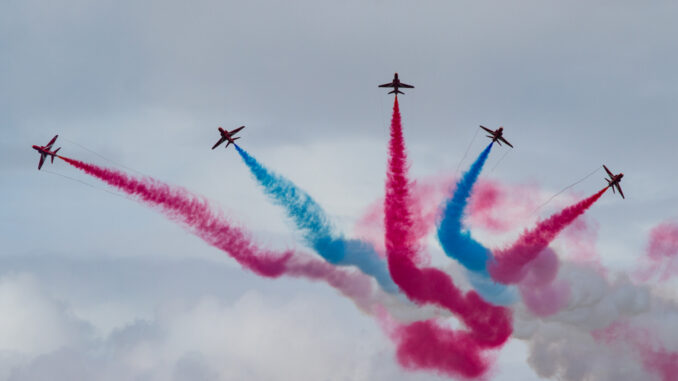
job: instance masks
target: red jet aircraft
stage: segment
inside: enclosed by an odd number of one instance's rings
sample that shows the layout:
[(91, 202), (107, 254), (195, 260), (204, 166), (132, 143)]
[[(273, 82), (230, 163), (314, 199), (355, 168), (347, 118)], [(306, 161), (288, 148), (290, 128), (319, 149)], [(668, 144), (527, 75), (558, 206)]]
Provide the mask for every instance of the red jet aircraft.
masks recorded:
[(239, 139), (241, 137), (233, 137), (234, 135), (244, 128), (245, 128), (245, 126), (241, 126), (231, 131), (225, 130), (219, 126), (218, 129), (221, 134), (221, 137), (219, 141), (211, 148), (214, 149), (225, 141), (229, 141), (225, 147), (226, 149), (231, 143), (235, 144), (235, 140)]
[(612, 188), (614, 194), (615, 190), (615, 186), (619, 192), (622, 198), (625, 199), (624, 195), (620, 186), (620, 182), (624, 175), (623, 173), (618, 173), (620, 174), (614, 175), (604, 164), (603, 166), (610, 178), (609, 179), (605, 179), (608, 183), (608, 187)]
[(501, 142), (505, 143), (512, 148), (514, 147), (504, 138), (503, 137), (503, 127), (500, 127), (496, 130), (492, 130), (480, 125), (480, 129), (481, 128), (490, 134), (486, 136), (493, 139), (491, 140), (498, 143), (501, 147)]
[(47, 156), (51, 156), (51, 161), (53, 164), (54, 158), (61, 147), (57, 148), (54, 152), (50, 151), (52, 146), (55, 142), (58, 136), (59, 135), (55, 135), (48, 144), (44, 146), (40, 146), (34, 145), (31, 147), (40, 153), (40, 159), (38, 167), (39, 171), (43, 165), (45, 160)]
[(399, 88), (414, 88), (414, 86), (410, 85), (400, 82), (399, 78), (398, 77), (398, 73), (395, 73), (392, 82), (380, 85), (377, 87), (384, 88), (395, 88), (387, 94), (404, 94), (403, 92), (399, 91)]

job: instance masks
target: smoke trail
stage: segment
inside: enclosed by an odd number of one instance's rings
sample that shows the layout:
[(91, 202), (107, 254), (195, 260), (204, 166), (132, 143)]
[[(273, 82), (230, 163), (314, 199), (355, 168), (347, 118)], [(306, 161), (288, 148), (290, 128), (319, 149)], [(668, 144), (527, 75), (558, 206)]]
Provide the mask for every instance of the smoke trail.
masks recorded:
[[(447, 309), (460, 318), (470, 331), (437, 330), (429, 323), (415, 324), (400, 337), (399, 360), (406, 366), (436, 370), (452, 376), (477, 377), (487, 371), (489, 366), (488, 360), (482, 356), (482, 349), (499, 347), (507, 340), (511, 333), (511, 319), (508, 309), (493, 306), (484, 301), (473, 291), (466, 294), (456, 287), (448, 275), (436, 268), (418, 268), (415, 263), (419, 249), (416, 237), (410, 230), (413, 219), (409, 208), (411, 199), (406, 167), (407, 162), (397, 97), (394, 104), (389, 149), (389, 165), (386, 184), (385, 211), (385, 240), (389, 269), (394, 280), (410, 299), (422, 304), (427, 303), (436, 304)], [(407, 345), (412, 342), (424, 343), (434, 336), (438, 338), (437, 343), (443, 344), (447, 352), (443, 355), (424, 355), (420, 345)], [(478, 361), (467, 361), (470, 356), (478, 359)]]
[(179, 223), (209, 244), (227, 253), (244, 267), (261, 276), (275, 278), (284, 274), (315, 280), (324, 281), (352, 299), (360, 308), (370, 313), (375, 304), (383, 300), (384, 296), (372, 288), (372, 283), (362, 274), (339, 270), (330, 264), (307, 257), (293, 254), (290, 250), (280, 253), (259, 248), (252, 242), (244, 231), (231, 225), (221, 213), (215, 212), (206, 199), (191, 193), (184, 188), (174, 187), (148, 177), (138, 179), (115, 170), (101, 167), (64, 157), (59, 157), (69, 164), (99, 179), (131, 196), (136, 197), (144, 203), (156, 208), (173, 220)]
[(487, 362), (474, 339), (468, 332), (456, 331), (443, 327), (432, 320), (424, 320), (405, 325), (398, 325), (391, 334), (392, 339), (397, 343), (397, 359), (402, 366), (409, 369), (427, 368), (436, 370), (440, 373), (456, 377), (460, 375), (466, 378), (475, 378), (483, 374), (488, 366)]
[(375, 278), (386, 292), (397, 293), (398, 289), (389, 274), (385, 262), (369, 244), (358, 240), (348, 240), (334, 231), (324, 210), (304, 191), (287, 179), (267, 169), (243, 149), (236, 145), (237, 151), (253, 175), (264, 189), (266, 194), (280, 205), (284, 207), (288, 215), (302, 232), (306, 243), (326, 260), (333, 264), (345, 266), (355, 265), (364, 273)]
[[(559, 246), (563, 251), (557, 254), (549, 246), (525, 266), (525, 276), (518, 284), (523, 304), (514, 305), (514, 337), (527, 341), (529, 352), (528, 362), (540, 377), (547, 379), (612, 381), (622, 379), (646, 380), (675, 379), (678, 336), (673, 323), (678, 316), (678, 307), (673, 303), (662, 302), (658, 294), (654, 294), (647, 283), (635, 285), (623, 274), (615, 276), (613, 282), (606, 279), (607, 271), (601, 270), (599, 262), (591, 259), (598, 256), (594, 251), (595, 224), (586, 223), (580, 216), (563, 232)], [(510, 228), (517, 218), (506, 211), (518, 207), (528, 214), (534, 209), (534, 197), (489, 197), (487, 201), (494, 201), (492, 208), (500, 212), (490, 219), (475, 219), (478, 210), (469, 209), (473, 223), (500, 233)], [(630, 322), (645, 329), (660, 340), (653, 340), (650, 345), (640, 346), (626, 339), (604, 342), (595, 339), (596, 331), (618, 321)], [(667, 224), (659, 224), (664, 228), (651, 230), (646, 259), (651, 253), (660, 254), (663, 265), (674, 251)], [(509, 193), (534, 194), (534, 189), (513, 189)], [(571, 258), (574, 263), (560, 262), (563, 257)], [(582, 261), (582, 251), (587, 253), (587, 260)], [(502, 193), (510, 188), (501, 187)], [(480, 192), (474, 191), (474, 199)]]
[(536, 227), (532, 230), (524, 232), (512, 246), (506, 249), (497, 251), (493, 259), (488, 264), (488, 269), (493, 279), (505, 284), (518, 283), (525, 275), (525, 266), (544, 250), (559, 233), (598, 200), (608, 188), (606, 187), (588, 198), (566, 208), (549, 218), (538, 223)]
[(457, 183), (452, 197), (447, 200), (443, 209), (442, 216), (437, 232), (438, 238), (445, 253), (451, 258), (455, 259), (474, 274), (469, 274), (469, 279), (477, 291), (487, 300), (495, 304), (507, 305), (515, 301), (515, 294), (504, 286), (496, 283), (491, 279), (487, 271), (486, 264), (491, 257), (491, 253), (487, 248), (471, 237), (470, 231), (463, 229), (462, 219), (474, 186), (493, 146), (492, 141), (482, 152), (467, 172), (465, 172)]
[[(669, 351), (678, 351), (678, 335), (674, 323), (678, 317), (678, 305), (661, 300), (661, 295), (666, 298), (666, 290), (655, 293), (647, 283), (633, 284), (625, 274), (619, 274), (609, 281), (606, 276), (609, 271), (602, 271), (597, 259), (600, 253), (595, 252), (596, 224), (584, 223), (581, 215), (560, 234), (559, 250), (557, 254), (549, 246), (525, 267), (526, 276), (518, 284), (523, 301), (513, 306), (514, 338), (524, 340), (529, 350), (528, 363), (540, 378), (573, 381), (583, 380), (612, 381), (622, 379), (645, 380), (660, 380), (652, 376), (659, 373), (647, 368), (646, 361), (661, 365), (672, 359)], [(543, 192), (535, 185), (512, 186), (480, 180), (474, 188), (468, 210), (470, 224), (496, 234), (503, 234), (511, 230), (517, 221), (529, 219)], [(650, 330), (661, 342), (652, 346), (652, 353), (644, 355), (636, 348), (629, 348), (614, 342), (610, 344), (594, 340), (592, 333), (618, 320), (629, 320)], [(414, 197), (421, 198), (424, 209), (429, 210), (441, 204), (455, 180), (438, 177), (422, 183), (434, 185), (419, 195), (415, 189)], [(652, 248), (663, 248), (655, 253), (673, 253), (670, 235), (651, 233), (646, 258)], [(358, 229), (364, 229), (374, 223), (370, 217)], [(424, 224), (431, 227), (436, 219), (429, 217)], [(384, 225), (370, 226), (374, 231), (382, 231)], [(662, 263), (673, 257), (662, 255)], [(422, 348), (434, 345), (421, 341)], [(581, 251), (587, 254), (583, 261)], [(562, 263), (563, 258), (571, 259)]]
[(158, 208), (172, 219), (191, 229), (194, 233), (211, 245), (227, 252), (244, 267), (261, 276), (268, 277), (279, 277), (285, 270), (285, 265), (292, 256), (292, 252), (277, 253), (258, 249), (242, 231), (225, 222), (225, 217), (212, 212), (206, 199), (192, 194), (183, 188), (173, 187), (151, 178), (144, 178), (140, 180), (113, 169), (104, 168), (64, 157), (60, 157), (67, 163), (83, 171), (132, 196), (136, 196), (143, 202)]
[[(209, 244), (226, 252), (245, 267), (262, 276), (275, 277), (286, 275), (306, 278), (325, 282), (351, 299), (361, 310), (372, 315), (385, 308), (391, 316), (395, 316), (404, 321), (427, 319), (440, 314), (435, 310), (423, 308), (403, 300), (402, 295), (386, 294), (380, 289), (374, 287), (370, 279), (361, 273), (340, 270), (327, 262), (286, 252), (281, 254), (259, 249), (250, 241), (244, 232), (230, 225), (223, 216), (212, 211), (207, 200), (192, 194), (183, 188), (173, 187), (150, 178), (137, 179), (115, 170), (103, 168), (64, 157), (60, 157), (66, 162), (140, 200), (144, 203), (158, 209), (173, 220), (180, 223)], [(437, 358), (447, 358), (443, 352), (438, 352)], [(437, 347), (434, 340), (431, 348), (446, 349)], [(462, 352), (461, 359), (467, 359)], [(412, 340), (405, 341), (411, 345)]]
[[(410, 231), (414, 239), (418, 241), (428, 236), (439, 219), (440, 211), (439, 206), (448, 194), (450, 188), (454, 186), (456, 179), (437, 176), (433, 179), (426, 179), (412, 183), (410, 189), (413, 202), (411, 210), (412, 224)], [(356, 223), (353, 233), (363, 240), (371, 243), (376, 249), (380, 256), (386, 258), (386, 254), (384, 242), (385, 231), (384, 224), (384, 197), (371, 202), (366, 211)]]
[[(465, 218), (471, 227), (480, 228), (492, 233), (505, 233), (515, 226), (515, 221), (527, 220), (537, 204), (537, 191), (534, 186), (526, 185), (510, 185), (500, 184), (495, 181), (479, 180), (474, 187), (467, 209)], [(431, 231), (437, 228), (437, 224), (441, 219), (441, 207), (459, 179), (450, 175), (441, 174), (417, 180), (411, 184), (410, 193), (414, 203), (411, 210), (414, 228), (413, 232), (419, 240), (427, 237)], [(372, 202), (356, 224), (353, 231), (360, 238), (371, 243), (377, 250), (381, 256), (385, 257), (384, 236), (384, 201), (383, 197)]]
[(491, 150), (493, 143), (492, 141), (482, 152), (467, 172), (464, 173), (456, 185), (453, 195), (445, 204), (437, 232), (439, 240), (446, 254), (450, 257), (457, 260), (466, 268), (475, 272), (485, 272), (487, 262), (491, 255), (489, 250), (472, 238), (468, 230), (464, 231), (462, 224), (462, 218), (474, 185)]

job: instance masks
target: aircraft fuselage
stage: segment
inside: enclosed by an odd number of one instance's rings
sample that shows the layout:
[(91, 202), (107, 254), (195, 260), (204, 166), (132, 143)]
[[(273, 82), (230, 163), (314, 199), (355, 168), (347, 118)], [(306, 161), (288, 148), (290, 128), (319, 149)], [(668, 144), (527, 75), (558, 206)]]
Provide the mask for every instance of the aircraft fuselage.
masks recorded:
[(498, 128), (493, 134), (494, 136), (493, 141), (497, 141), (503, 137), (503, 127)]
[(55, 155), (55, 152), (52, 152), (43, 146), (40, 146), (34, 145), (31, 147), (40, 153), (40, 154), (47, 155)]

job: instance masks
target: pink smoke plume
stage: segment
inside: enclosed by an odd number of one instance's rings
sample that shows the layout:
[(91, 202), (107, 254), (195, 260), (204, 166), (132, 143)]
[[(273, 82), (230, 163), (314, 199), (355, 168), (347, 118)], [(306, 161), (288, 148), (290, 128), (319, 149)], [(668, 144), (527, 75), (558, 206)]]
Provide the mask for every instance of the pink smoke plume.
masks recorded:
[(557, 255), (551, 248), (547, 247), (539, 253), (537, 257), (526, 266), (526, 272), (525, 276), (519, 284), (519, 288), (523, 301), (533, 314), (542, 317), (553, 315), (566, 306), (570, 296), (570, 288), (568, 283), (556, 280), (560, 263)]
[(469, 225), (487, 230), (494, 233), (502, 233), (513, 229), (518, 221), (527, 220), (532, 212), (538, 207), (538, 191), (535, 185), (506, 185), (490, 180), (480, 180), (475, 186), (468, 205), (467, 218)]
[[(504, 233), (511, 230), (515, 225), (516, 221), (526, 221), (538, 205), (538, 189), (532, 185), (509, 185), (490, 180), (479, 180), (476, 184), (470, 199), (466, 218), (468, 225), (475, 228), (484, 229), (494, 233)], [(442, 203), (453, 193), (457, 180), (456, 176), (443, 175), (421, 179), (410, 184), (412, 204), (412, 231), (418, 239), (423, 239), (434, 229), (440, 217)], [(372, 203), (364, 214), (357, 222), (354, 230), (356, 235), (362, 239), (371, 243), (381, 255), (385, 257), (384, 234), (384, 199), (379, 199)]]
[(558, 234), (597, 201), (605, 192), (608, 188), (606, 187), (595, 194), (575, 204), (568, 207), (546, 219), (538, 223), (534, 229), (524, 232), (513, 245), (506, 249), (494, 251), (494, 259), (488, 263), (488, 271), (494, 280), (506, 284), (518, 283), (526, 274), (526, 265), (531, 261), (555, 239)]
[[(562, 249), (557, 256), (549, 247), (538, 253), (534, 261), (525, 266), (526, 277), (518, 285), (523, 301), (533, 314), (543, 317), (555, 314), (567, 305), (570, 293), (570, 286), (564, 280), (555, 280), (560, 263), (559, 256), (594, 267), (604, 276), (605, 270), (599, 260), (595, 247), (597, 232), (596, 224), (580, 216), (562, 231)], [(517, 221), (528, 221), (535, 210), (542, 202), (540, 195), (542, 193), (536, 185), (515, 185), (503, 184), (493, 180), (479, 180), (470, 199), (466, 220), (473, 229), (484, 229), (491, 233), (508, 233), (515, 227)], [(422, 179), (410, 185), (411, 197), (415, 202), (412, 213), (413, 224), (418, 227), (412, 230), (416, 240), (426, 237), (434, 227), (439, 217), (441, 203), (454, 191), (456, 177), (440, 175), (434, 177)], [(356, 225), (355, 231), (363, 239), (384, 250), (383, 198), (371, 205)], [(565, 198), (572, 199), (573, 195)]]
[(244, 267), (261, 276), (275, 278), (284, 274), (316, 280), (324, 281), (352, 299), (362, 308), (371, 308), (371, 303), (367, 300), (373, 291), (371, 280), (357, 273), (340, 270), (330, 264), (310, 257), (295, 255), (292, 251), (277, 252), (262, 249), (256, 246), (244, 231), (231, 225), (220, 212), (216, 212), (205, 198), (191, 193), (184, 188), (171, 186), (151, 178), (138, 179), (113, 169), (105, 168), (64, 157), (59, 157), (69, 164), (140, 200), (147, 205), (157, 208), (171, 219), (179, 223), (209, 244), (227, 253)]
[(616, 322), (604, 329), (593, 333), (594, 339), (613, 345), (623, 342), (631, 346), (632, 349), (637, 352), (645, 369), (659, 376), (662, 381), (674, 381), (678, 380), (678, 352), (667, 350), (660, 342), (657, 337), (654, 337), (650, 331), (646, 329), (632, 326), (625, 322)]
[[(410, 184), (412, 205), (411, 210), (412, 222), (410, 233), (415, 241), (425, 238), (433, 229), (440, 213), (440, 206), (445, 197), (456, 181), (454, 177), (443, 178), (437, 177), (433, 179), (425, 179)], [(386, 253), (384, 238), (385, 231), (384, 224), (384, 199), (382, 198), (373, 202), (362, 217), (357, 222), (354, 230), (356, 235), (366, 241), (371, 243), (385, 259)], [(422, 258), (423, 254), (420, 254), (420, 260), (426, 261), (426, 258)]]
[[(489, 368), (489, 359), (484, 355), (483, 350), (502, 346), (511, 334), (512, 329), (509, 309), (488, 304), (474, 290), (464, 294), (446, 273), (432, 267), (420, 268), (416, 265), (420, 250), (417, 233), (411, 230), (413, 222), (410, 186), (407, 176), (407, 162), (397, 97), (394, 103), (389, 150), (389, 161), (384, 208), (385, 216), (385, 243), (389, 269), (394, 280), (410, 299), (418, 303), (431, 303), (446, 308), (463, 321), (469, 331), (457, 331), (440, 326), (431, 321), (414, 323), (395, 331), (398, 345), (398, 358), (405, 367), (431, 369), (451, 376), (476, 377), (483, 375)], [(439, 349), (445, 349), (444, 355), (424, 350), (433, 343)]]
[(647, 281), (656, 276), (661, 281), (665, 281), (678, 273), (678, 223), (672, 221), (668, 221), (655, 226), (651, 231), (645, 257), (643, 259), (643, 268), (635, 275), (642, 281)]
[(397, 344), (397, 350), (396, 355), (399, 362), (403, 367), (410, 369), (434, 369), (441, 373), (457, 377), (472, 378), (476, 379), (486, 371), (489, 360), (478, 348), (474, 338), (466, 332), (453, 330), (442, 326), (433, 320), (424, 320), (405, 325), (397, 325), (391, 334), (392, 338)]

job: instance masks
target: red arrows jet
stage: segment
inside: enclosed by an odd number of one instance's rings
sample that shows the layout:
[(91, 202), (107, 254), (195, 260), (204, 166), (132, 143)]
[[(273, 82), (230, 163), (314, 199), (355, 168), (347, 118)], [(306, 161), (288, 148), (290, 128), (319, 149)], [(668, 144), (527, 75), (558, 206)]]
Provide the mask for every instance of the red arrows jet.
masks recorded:
[(225, 147), (226, 149), (231, 143), (235, 144), (235, 140), (239, 139), (241, 137), (233, 137), (234, 135), (244, 128), (245, 128), (245, 126), (241, 126), (231, 131), (226, 130), (221, 127), (218, 127), (219, 132), (221, 133), (221, 137), (219, 141), (211, 148), (214, 149), (221, 144), (226, 141), (228, 141), (228, 142)]
[(480, 125), (480, 129), (481, 128), (490, 134), (486, 136), (493, 139), (491, 140), (498, 143), (501, 147), (501, 142), (505, 143), (512, 148), (514, 147), (504, 138), (503, 137), (503, 127), (500, 127), (496, 130), (492, 130)]
[(612, 188), (614, 193), (615, 191), (615, 186), (619, 192), (622, 198), (625, 199), (624, 195), (620, 186), (620, 182), (624, 175), (623, 173), (618, 173), (620, 174), (614, 175), (604, 164), (603, 166), (610, 178), (609, 179), (605, 179), (608, 183), (608, 187)]
[(380, 85), (377, 87), (384, 88), (395, 88), (387, 94), (404, 94), (403, 92), (399, 91), (399, 88), (414, 88), (414, 86), (410, 85), (400, 82), (399, 78), (398, 77), (398, 73), (395, 73), (392, 82)]
[(55, 142), (58, 136), (59, 135), (55, 135), (48, 144), (44, 146), (40, 146), (34, 145), (31, 147), (40, 153), (40, 159), (38, 167), (39, 171), (43, 165), (45, 160), (47, 156), (51, 156), (51, 162), (53, 163), (54, 158), (57, 154), (61, 147), (57, 148), (54, 152), (51, 151), (52, 146)]

